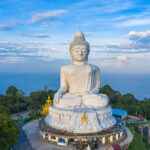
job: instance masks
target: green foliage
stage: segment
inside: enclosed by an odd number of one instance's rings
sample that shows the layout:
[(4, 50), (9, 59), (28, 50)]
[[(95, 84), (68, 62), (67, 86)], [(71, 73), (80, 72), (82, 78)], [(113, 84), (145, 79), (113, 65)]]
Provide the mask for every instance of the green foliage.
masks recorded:
[(6, 94), (8, 97), (12, 97), (16, 96), (18, 89), (16, 87), (12, 86), (8, 87), (8, 89), (6, 90)]
[(10, 86), (6, 91), (6, 96), (1, 94), (0, 95), (0, 104), (7, 108), (8, 109), (10, 113), (14, 113), (26, 110), (27, 108), (27, 103), (23, 100), (25, 99), (24, 94), (25, 93), (21, 90), (18, 90), (16, 87), (12, 86)]
[(135, 131), (134, 135), (134, 139), (133, 140), (130, 144), (128, 148), (128, 150), (146, 150), (146, 148), (145, 144), (142, 139), (139, 133)]
[(148, 119), (150, 119), (150, 99), (146, 98), (143, 99), (145, 100), (140, 101), (136, 99), (133, 95), (129, 93), (125, 94), (120, 94), (120, 92), (114, 90), (108, 85), (106, 85), (100, 89), (100, 93), (108, 95), (108, 96), (110, 100), (110, 102), (109, 102), (113, 108), (123, 109), (127, 110), (128, 114), (136, 116), (140, 115), (147, 118)]
[(51, 98), (52, 99), (53, 99), (55, 92), (56, 91), (48, 90), (42, 90), (44, 91), (35, 92), (31, 92), (29, 96), (27, 96), (25, 100), (28, 104), (28, 109), (37, 111), (43, 107), (41, 106), (45, 104), (48, 97), (48, 94)]
[(0, 114), (5, 114), (9, 115), (9, 109), (6, 107), (2, 105), (0, 105)]
[(16, 123), (6, 115), (4, 114), (0, 114), (0, 150), (7, 150), (12, 144), (16, 143), (17, 139), (19, 135), (19, 130)]

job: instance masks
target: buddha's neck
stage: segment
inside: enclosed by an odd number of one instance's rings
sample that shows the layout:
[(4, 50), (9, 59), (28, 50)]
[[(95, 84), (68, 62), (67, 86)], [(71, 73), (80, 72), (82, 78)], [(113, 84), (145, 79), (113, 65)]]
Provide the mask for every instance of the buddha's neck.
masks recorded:
[(84, 62), (74, 61), (73, 64), (76, 65), (83, 65), (87, 63)]

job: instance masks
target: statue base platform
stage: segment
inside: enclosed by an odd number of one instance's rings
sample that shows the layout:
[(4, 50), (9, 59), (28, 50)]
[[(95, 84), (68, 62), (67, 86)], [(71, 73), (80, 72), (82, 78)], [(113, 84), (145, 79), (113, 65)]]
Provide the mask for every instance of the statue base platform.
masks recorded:
[(46, 116), (45, 121), (45, 122), (49, 127), (54, 128), (58, 130), (65, 131), (71, 133), (80, 133), (84, 134), (102, 132), (100, 131), (105, 130), (115, 126), (116, 122), (116, 118), (112, 116), (112, 110), (110, 106), (108, 105), (107, 107), (103, 108), (91, 108), (84, 106), (69, 108), (68, 109), (62, 108), (56, 108), (53, 104), (49, 109), (49, 115)]
[(123, 123), (119, 120), (116, 120), (116, 125), (105, 130), (95, 133), (74, 133), (68, 132), (64, 130), (57, 129), (50, 126), (45, 122), (45, 118), (42, 118), (39, 123), (39, 134), (42, 139), (46, 142), (48, 143), (52, 143), (57, 145), (69, 147), (67, 146), (71, 145), (79, 149), (82, 146), (87, 147), (89, 144), (91, 148), (92, 147), (94, 146), (94, 149), (100, 147), (108, 145), (113, 143), (117, 143), (124, 140), (127, 136), (125, 131), (125, 127)]

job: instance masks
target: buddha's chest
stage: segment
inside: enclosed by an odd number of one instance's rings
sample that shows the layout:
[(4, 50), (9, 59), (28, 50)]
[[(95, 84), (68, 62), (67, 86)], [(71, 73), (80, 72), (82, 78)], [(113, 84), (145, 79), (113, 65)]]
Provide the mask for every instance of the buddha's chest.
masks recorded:
[(75, 67), (77, 66), (73, 67), (72, 70), (71, 68), (67, 74), (67, 77), (69, 82), (73, 81), (77, 81), (77, 80), (81, 82), (85, 80), (89, 80), (92, 76), (92, 72), (90, 66), (86, 66), (82, 67), (83, 66), (77, 67), (79, 66)]

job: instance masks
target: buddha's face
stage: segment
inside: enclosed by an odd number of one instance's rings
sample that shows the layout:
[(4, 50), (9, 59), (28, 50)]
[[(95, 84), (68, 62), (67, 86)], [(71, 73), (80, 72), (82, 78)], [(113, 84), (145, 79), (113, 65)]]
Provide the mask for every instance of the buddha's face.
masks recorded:
[(71, 56), (73, 61), (84, 62), (88, 54), (87, 55), (88, 52), (86, 48), (86, 46), (82, 45), (78, 45), (74, 46), (71, 50)]

